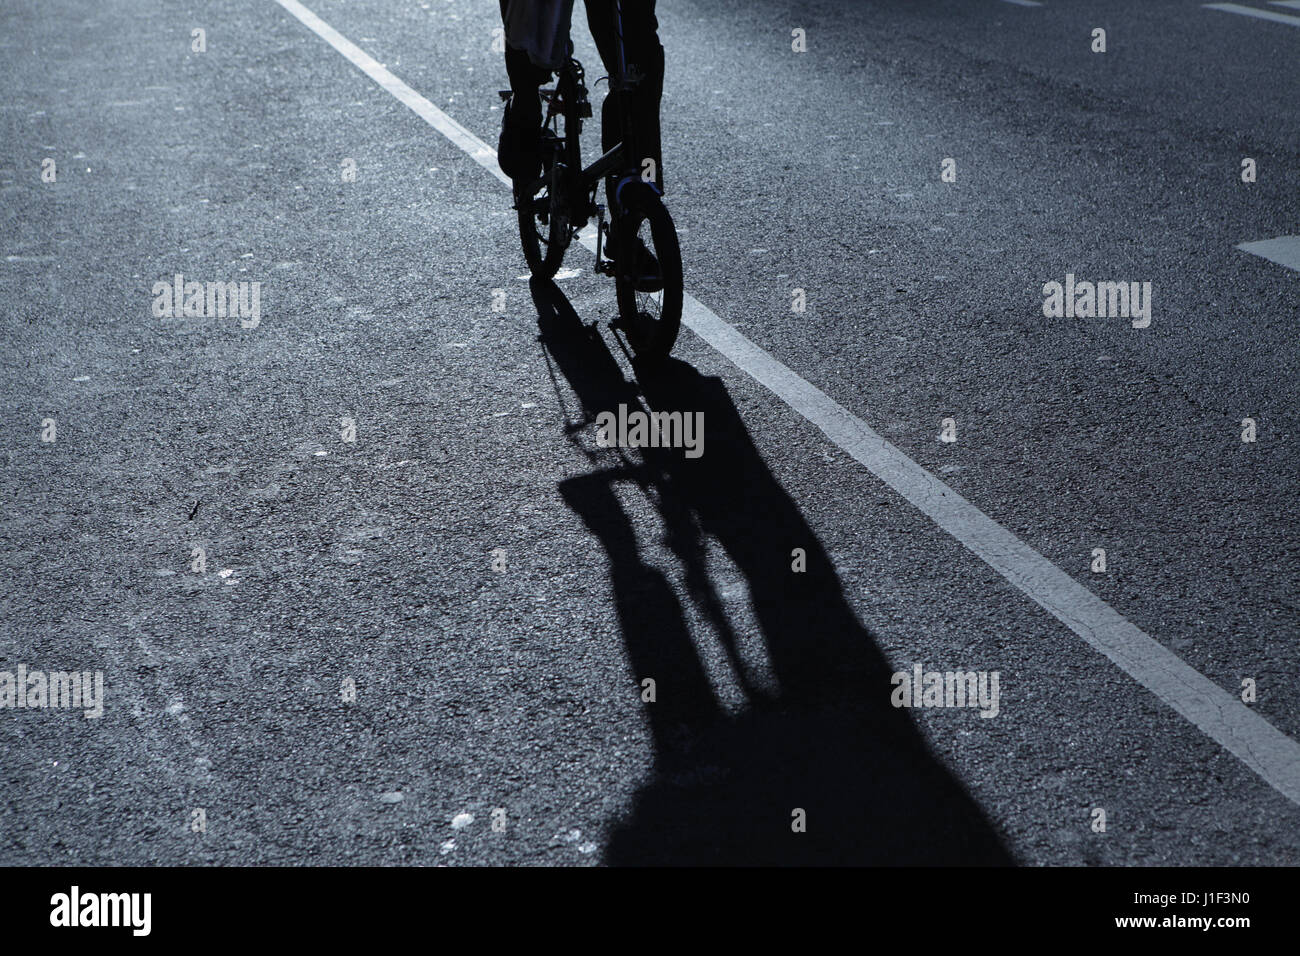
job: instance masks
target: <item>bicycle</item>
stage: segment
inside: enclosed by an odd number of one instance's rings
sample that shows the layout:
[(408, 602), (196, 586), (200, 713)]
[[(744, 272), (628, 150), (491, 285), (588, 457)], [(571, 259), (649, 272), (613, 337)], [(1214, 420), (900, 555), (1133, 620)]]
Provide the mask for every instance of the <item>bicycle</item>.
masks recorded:
[[(680, 329), (683, 300), (683, 276), (677, 233), (652, 176), (647, 181), (625, 145), (632, 141), (631, 93), (639, 80), (628, 75), (623, 44), (620, 0), (612, 0), (616, 29), (616, 65), (608, 83), (621, 134), (620, 141), (584, 170), (581, 164), (580, 139), (583, 121), (592, 117), (583, 67), (574, 56), (571, 42), (554, 87), (539, 90), (545, 106), (542, 125), (543, 175), (529, 183), (515, 183), (514, 198), (525, 259), (534, 278), (553, 278), (571, 241), (593, 217), (597, 220), (595, 272), (614, 278), (619, 317), (610, 326), (624, 335), (638, 360), (652, 361), (668, 357)], [(601, 182), (605, 181), (605, 205), (595, 202)], [(501, 91), (501, 98), (509, 103), (512, 91)]]

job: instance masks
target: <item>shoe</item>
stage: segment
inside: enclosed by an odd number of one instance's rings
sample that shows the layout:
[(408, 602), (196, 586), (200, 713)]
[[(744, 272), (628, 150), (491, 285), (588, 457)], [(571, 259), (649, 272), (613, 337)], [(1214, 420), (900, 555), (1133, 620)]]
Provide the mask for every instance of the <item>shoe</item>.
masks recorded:
[(658, 260), (645, 244), (641, 237), (637, 235), (635, 248), (633, 253), (634, 269), (632, 279), (634, 289), (639, 292), (650, 293), (661, 291), (664, 285), (660, 267)]
[[(506, 105), (497, 153), (499, 168), (514, 181), (527, 183), (541, 176), (542, 163), (541, 142), (541, 111), (540, 100), (535, 96), (525, 96), (521, 97), (516, 96)], [(530, 102), (534, 108), (530, 111), (526, 107)]]
[(636, 265), (636, 270), (632, 277), (632, 287), (640, 293), (655, 293), (663, 288), (663, 273), (659, 271), (659, 261), (638, 235), (636, 251), (633, 252), (633, 260)]

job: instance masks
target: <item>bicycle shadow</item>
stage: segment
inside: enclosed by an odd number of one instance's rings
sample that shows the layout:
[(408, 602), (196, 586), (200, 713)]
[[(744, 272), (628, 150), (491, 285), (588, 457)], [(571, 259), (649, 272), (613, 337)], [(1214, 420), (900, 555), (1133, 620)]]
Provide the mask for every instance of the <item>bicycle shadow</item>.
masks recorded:
[[(644, 706), (656, 749), (655, 776), (638, 792), (629, 815), (615, 825), (605, 859), (613, 865), (702, 864), (1008, 865), (1014, 862), (979, 807), (931, 753), (905, 712), (889, 705), (891, 669), (848, 604), (833, 566), (796, 505), (765, 465), (723, 383), (673, 359), (652, 375), (637, 371), (643, 403), (599, 335), (587, 330), (555, 283), (532, 281), (543, 345), (577, 394), (585, 423), (623, 403), (630, 409), (703, 411), (705, 427), (704, 455), (689, 460), (680, 449), (640, 449), (640, 462), (614, 451), (616, 464), (559, 483), (560, 493), (600, 542), (607, 556), (620, 624), (634, 680), (655, 679), (657, 700)], [(656, 504), (670, 548), (686, 570), (686, 589), (724, 648), (750, 704), (736, 717), (719, 707), (681, 606), (663, 572), (643, 563), (630, 517), (614, 494), (617, 481), (638, 484)], [(760, 636), (735, 635), (705, 563), (705, 535), (717, 541), (746, 579)], [(780, 694), (769, 698), (745, 670), (739, 647), (759, 639)], [(808, 570), (795, 574), (791, 567), (793, 548), (805, 549)], [(794, 809), (806, 812), (806, 832), (792, 832)]]

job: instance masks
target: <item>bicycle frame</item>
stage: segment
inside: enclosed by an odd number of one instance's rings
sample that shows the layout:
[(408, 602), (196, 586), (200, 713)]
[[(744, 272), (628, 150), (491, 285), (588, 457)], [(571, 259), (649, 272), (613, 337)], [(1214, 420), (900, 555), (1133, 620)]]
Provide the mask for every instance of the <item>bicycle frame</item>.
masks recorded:
[[(587, 195), (593, 196), (601, 180), (619, 176), (620, 183), (630, 177), (637, 177), (635, 166), (626, 156), (626, 144), (631, 141), (632, 117), (624, 104), (618, 111), (621, 139), (576, 176), (564, 176), (565, 182), (547, 181), (547, 174), (529, 184), (524, 191), (531, 195), (544, 186), (553, 189), (558, 186), (570, 200), (571, 210), (577, 213), (573, 224), (575, 229), (581, 229), (591, 216), (600, 212), (602, 208), (592, 201), (584, 201)], [(620, 0), (611, 0), (614, 29), (614, 69), (609, 79), (610, 93), (632, 93), (640, 79), (628, 77)], [(571, 54), (559, 71), (556, 94), (574, 96), (582, 89), (581, 104), (586, 104), (585, 88), (581, 87), (582, 68), (574, 69), (575, 61)], [(580, 166), (580, 118), (578, 129), (566, 130), (566, 167), (571, 170)], [(549, 103), (544, 125), (553, 118), (552, 99)], [(607, 186), (607, 202), (616, 197), (608, 195), (610, 182)], [(591, 116), (589, 108), (578, 116)], [(566, 122), (573, 117), (566, 115)]]
[[(515, 183), (515, 201), (524, 253), (534, 277), (553, 278), (572, 239), (596, 217), (595, 272), (614, 278), (618, 317), (610, 326), (623, 334), (638, 359), (657, 361), (669, 355), (680, 328), (684, 295), (680, 247), (676, 231), (655, 180), (644, 178), (639, 162), (636, 123), (642, 98), (637, 91), (646, 78), (627, 64), (621, 1), (609, 0), (612, 20), (603, 59), (610, 72), (608, 94), (601, 110), (602, 141), (621, 133), (621, 138), (585, 169), (581, 161), (581, 133), (584, 120), (593, 116), (585, 84), (585, 73), (569, 41), (555, 87), (538, 91), (546, 106), (540, 130), (544, 173), (529, 183)], [(605, 184), (605, 204), (596, 203), (602, 179)]]

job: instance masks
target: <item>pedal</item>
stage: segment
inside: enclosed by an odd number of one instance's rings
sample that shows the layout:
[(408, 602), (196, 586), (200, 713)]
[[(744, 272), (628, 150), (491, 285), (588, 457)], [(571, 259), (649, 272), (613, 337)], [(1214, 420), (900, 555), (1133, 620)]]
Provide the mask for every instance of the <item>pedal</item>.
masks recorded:
[(613, 264), (611, 260), (603, 257), (602, 252), (606, 244), (606, 238), (608, 234), (608, 225), (604, 217), (606, 207), (602, 204), (593, 204), (597, 218), (597, 224), (596, 260), (594, 270), (599, 274), (613, 276)]
[(499, 90), (499, 95), (502, 101), (509, 102), (513, 94), (513, 90)]

